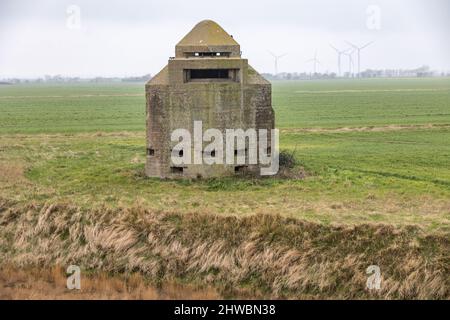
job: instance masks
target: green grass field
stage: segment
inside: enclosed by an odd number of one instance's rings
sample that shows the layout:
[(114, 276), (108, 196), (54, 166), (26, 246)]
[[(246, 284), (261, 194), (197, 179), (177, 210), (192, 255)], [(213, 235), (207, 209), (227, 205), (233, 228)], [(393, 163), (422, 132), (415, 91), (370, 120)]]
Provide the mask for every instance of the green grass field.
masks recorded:
[[(211, 284), (229, 297), (237, 297), (229, 288), (237, 287), (248, 297), (255, 297), (256, 289), (262, 297), (321, 298), (448, 298), (448, 242), (450, 230), (450, 78), (437, 79), (394, 79), (274, 82), (273, 101), (282, 149), (293, 152), (307, 175), (304, 179), (261, 178), (257, 179), (233, 178), (192, 180), (162, 180), (145, 177), (143, 173), (145, 161), (145, 102), (143, 84), (33, 85), (0, 86), (0, 259), (12, 265), (42, 267), (76, 262), (88, 270), (120, 273), (139, 272), (155, 283), (173, 279), (185, 283)], [(373, 294), (364, 290), (367, 266), (374, 263), (381, 266), (385, 283), (382, 292)]]
[(273, 90), (274, 102), (279, 127), (283, 128), (316, 127), (325, 128), (375, 126), (400, 125), (448, 124), (450, 115), (450, 79), (373, 79), (357, 81), (335, 81), (287, 82), (275, 83)]
[(158, 210), (194, 211), (225, 214), (277, 213), (324, 223), (346, 223), (379, 222), (399, 224), (417, 224), (428, 230), (449, 231), (450, 213), (450, 79), (363, 80), (276, 82), (273, 86), (273, 101), (278, 126), (281, 130), (281, 149), (294, 150), (300, 163), (309, 172), (305, 180), (264, 179), (260, 180), (230, 179), (217, 179), (197, 181), (162, 181), (144, 178), (142, 173), (145, 160), (145, 103), (142, 84), (43, 85), (0, 86), (0, 163), (3, 172), (2, 197), (20, 200), (67, 201), (87, 206), (105, 203), (111, 206), (130, 205), (138, 201)]
[[(391, 79), (323, 81), (302, 81), (276, 82), (273, 86), (273, 101), (278, 128), (330, 128), (399, 125), (449, 124), (450, 79)], [(143, 84), (73, 84), (69, 85), (36, 85), (0, 86), (0, 133), (49, 133), (53, 132), (68, 133), (104, 131), (141, 131), (145, 129), (145, 102)]]

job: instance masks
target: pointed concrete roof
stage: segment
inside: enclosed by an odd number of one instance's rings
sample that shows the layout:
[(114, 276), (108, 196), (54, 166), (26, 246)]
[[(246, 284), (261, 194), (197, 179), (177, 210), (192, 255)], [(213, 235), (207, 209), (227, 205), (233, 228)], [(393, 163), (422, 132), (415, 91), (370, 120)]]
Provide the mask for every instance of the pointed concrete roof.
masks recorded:
[(211, 20), (203, 20), (194, 27), (176, 46), (234, 46), (239, 45), (224, 29), (215, 22)]

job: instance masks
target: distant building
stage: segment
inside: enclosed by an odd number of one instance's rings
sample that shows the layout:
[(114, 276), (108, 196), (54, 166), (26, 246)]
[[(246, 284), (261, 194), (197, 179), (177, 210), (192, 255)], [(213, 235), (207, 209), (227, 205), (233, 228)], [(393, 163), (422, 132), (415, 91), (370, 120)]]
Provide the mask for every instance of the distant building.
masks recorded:
[(192, 178), (225, 176), (244, 171), (251, 173), (260, 171), (258, 165), (208, 165), (204, 164), (174, 165), (171, 160), (171, 153), (174, 144), (171, 140), (171, 133), (176, 129), (183, 128), (193, 132), (193, 121), (203, 121), (203, 131), (215, 127), (223, 132), (227, 129), (269, 129), (274, 129), (274, 114), (271, 104), (271, 84), (256, 72), (248, 63), (247, 59), (242, 59), (239, 44), (214, 21), (205, 20), (196, 25), (175, 47), (175, 57), (171, 58), (163, 69), (146, 84), (147, 118), (147, 150), (146, 175), (153, 177), (188, 177)]

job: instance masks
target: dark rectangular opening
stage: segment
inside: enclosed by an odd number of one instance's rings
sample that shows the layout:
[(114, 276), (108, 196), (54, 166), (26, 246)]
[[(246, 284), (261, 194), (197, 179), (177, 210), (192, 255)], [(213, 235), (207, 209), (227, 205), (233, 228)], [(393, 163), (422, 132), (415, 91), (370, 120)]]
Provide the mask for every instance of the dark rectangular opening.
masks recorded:
[(239, 81), (239, 69), (185, 69), (184, 72), (185, 82), (190, 82), (201, 81), (199, 82), (210, 81), (212, 82), (217, 81)]
[(237, 166), (234, 169), (236, 174), (237, 173), (242, 173), (246, 172), (247, 168), (247, 166)]
[(190, 78), (193, 79), (227, 79), (229, 76), (229, 70), (227, 69), (194, 69), (190, 70)]
[(147, 151), (147, 155), (150, 156), (154, 156), (155, 152), (156, 151), (152, 148), (148, 148)]
[(172, 173), (179, 173), (177, 174), (183, 173), (184, 169), (183, 167), (170, 167), (171, 174)]

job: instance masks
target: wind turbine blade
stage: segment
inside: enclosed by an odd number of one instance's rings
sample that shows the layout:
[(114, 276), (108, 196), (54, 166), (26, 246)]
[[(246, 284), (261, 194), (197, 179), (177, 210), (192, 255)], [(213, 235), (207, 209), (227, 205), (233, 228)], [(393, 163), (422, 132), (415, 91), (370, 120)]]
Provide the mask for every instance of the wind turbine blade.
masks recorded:
[(368, 43), (360, 48), (361, 49), (363, 49), (374, 43), (374, 41), (372, 41)]
[(347, 44), (356, 49), (359, 48), (357, 46), (352, 43), (348, 41), (345, 41)]
[[(342, 54), (346, 55), (351, 54), (352, 54), (354, 49), (350, 48), (348, 48), (344, 50), (343, 49)], [(352, 52), (349, 52), (350, 51)]]
[(270, 51), (267, 52), (275, 58), (277, 58), (277, 56), (273, 53)]
[(277, 57), (280, 58), (281, 58), (287, 55), (287, 53), (285, 53), (279, 56)]
[(330, 47), (332, 47), (338, 54), (340, 52), (337, 48), (330, 44), (329, 43)]

